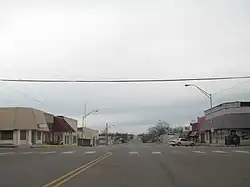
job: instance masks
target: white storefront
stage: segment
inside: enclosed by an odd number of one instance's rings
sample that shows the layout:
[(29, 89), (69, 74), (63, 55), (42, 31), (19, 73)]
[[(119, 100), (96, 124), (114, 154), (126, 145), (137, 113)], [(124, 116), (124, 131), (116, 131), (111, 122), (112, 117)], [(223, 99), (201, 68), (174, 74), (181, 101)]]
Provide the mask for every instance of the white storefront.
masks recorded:
[(0, 131), (0, 145), (13, 145), (15, 146), (26, 145), (28, 146), (36, 144), (42, 144), (45, 140), (45, 138), (46, 132), (34, 130), (18, 130), (10, 131), (12, 130), (8, 130), (4, 131)]

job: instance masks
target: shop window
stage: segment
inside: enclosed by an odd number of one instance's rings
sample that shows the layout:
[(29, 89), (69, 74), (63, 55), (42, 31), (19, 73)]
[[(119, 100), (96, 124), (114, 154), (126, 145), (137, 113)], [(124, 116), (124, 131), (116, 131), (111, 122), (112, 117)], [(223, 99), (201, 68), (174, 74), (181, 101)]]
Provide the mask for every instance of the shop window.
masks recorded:
[(13, 131), (1, 131), (0, 134), (1, 132), (0, 137), (0, 139), (3, 140), (13, 140)]
[(250, 102), (241, 102), (240, 105), (242, 107), (250, 107)]
[(37, 131), (37, 140), (41, 140), (41, 132), (39, 131)]
[(26, 131), (25, 130), (21, 130), (20, 133), (20, 140), (26, 140)]

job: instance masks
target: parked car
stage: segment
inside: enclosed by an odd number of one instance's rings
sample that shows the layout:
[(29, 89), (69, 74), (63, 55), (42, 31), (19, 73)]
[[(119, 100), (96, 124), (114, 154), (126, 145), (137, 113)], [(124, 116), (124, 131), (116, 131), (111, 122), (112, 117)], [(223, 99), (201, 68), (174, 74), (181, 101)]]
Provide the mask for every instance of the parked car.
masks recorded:
[(180, 138), (175, 140), (170, 140), (169, 143), (170, 145), (175, 146), (182, 146), (180, 145), (187, 146), (194, 146), (195, 144), (195, 142), (193, 141), (189, 141), (188, 139), (184, 138)]

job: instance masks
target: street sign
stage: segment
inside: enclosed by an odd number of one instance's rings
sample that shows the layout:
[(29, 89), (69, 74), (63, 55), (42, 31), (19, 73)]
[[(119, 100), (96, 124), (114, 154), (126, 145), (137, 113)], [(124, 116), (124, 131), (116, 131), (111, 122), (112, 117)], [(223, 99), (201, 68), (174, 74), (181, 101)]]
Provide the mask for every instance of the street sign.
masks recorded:
[(40, 129), (44, 129), (47, 128), (47, 124), (38, 124), (38, 128)]

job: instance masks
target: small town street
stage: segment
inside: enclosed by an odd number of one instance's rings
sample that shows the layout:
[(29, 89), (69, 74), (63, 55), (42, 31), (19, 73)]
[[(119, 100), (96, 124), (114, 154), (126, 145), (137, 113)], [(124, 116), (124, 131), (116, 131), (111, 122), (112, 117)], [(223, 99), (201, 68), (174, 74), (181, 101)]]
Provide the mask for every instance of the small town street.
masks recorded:
[(162, 186), (177, 187), (181, 186), (190, 187), (194, 187), (198, 186), (209, 187), (225, 186), (232, 187), (236, 186), (247, 187), (250, 185), (249, 167), (250, 161), (250, 147), (171, 147), (161, 144), (144, 144), (137, 142), (133, 143), (109, 146), (84, 148), (80, 147), (71, 148), (25, 149), (0, 149), (0, 174), (1, 178), (0, 182), (0, 186), (12, 186), (21, 187), (26, 186), (41, 187), (54, 181), (72, 171), (108, 153), (110, 154), (101, 161), (78, 173), (72, 177), (70, 175), (66, 177), (66, 180), (61, 183), (55, 183), (51, 186), (63, 186), (67, 187), (78, 186), (108, 186), (112, 187), (119, 186)]

